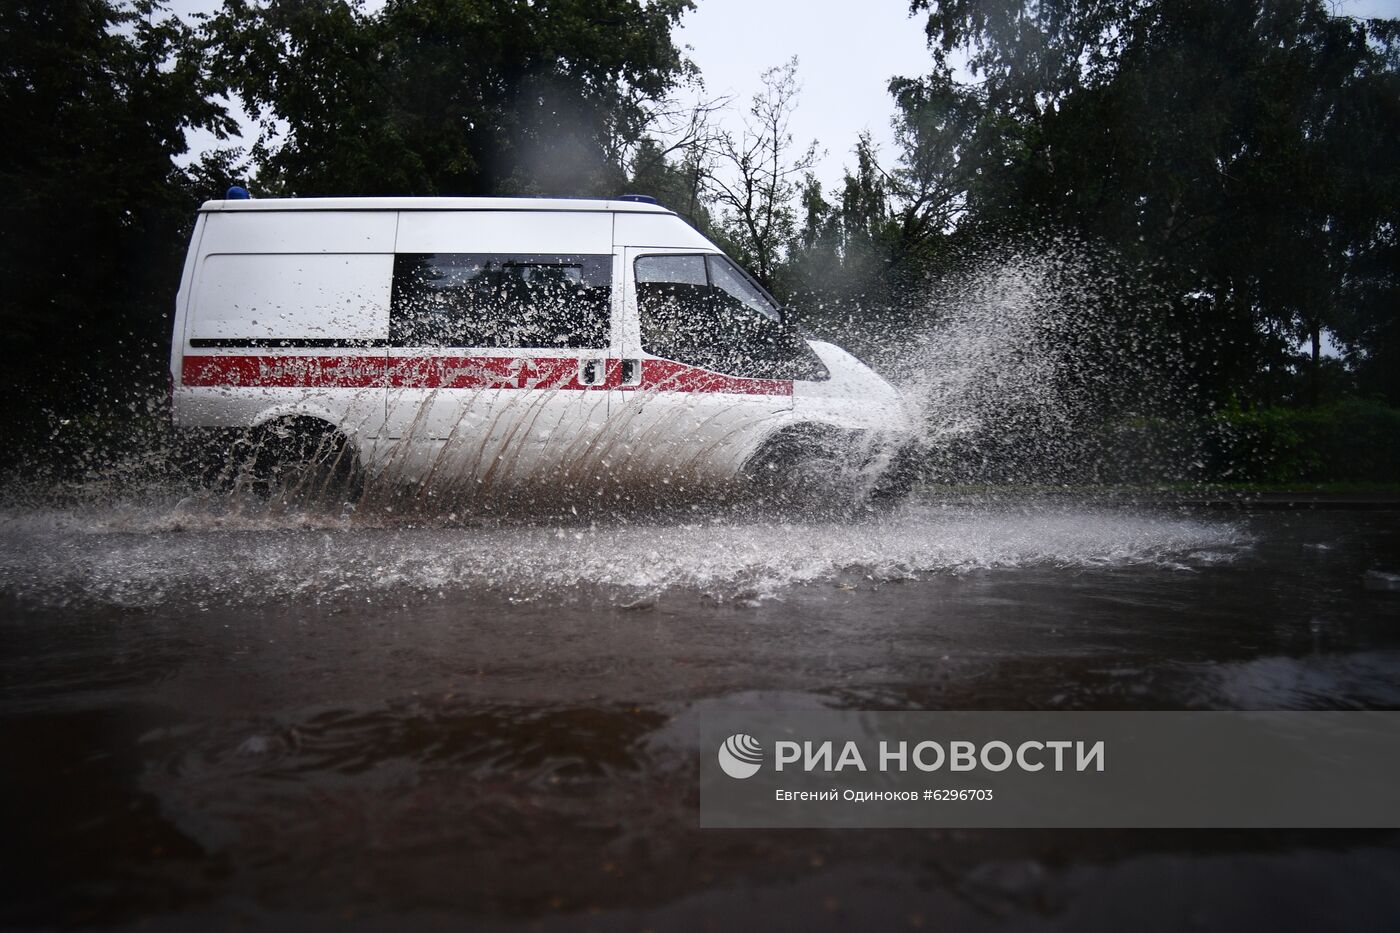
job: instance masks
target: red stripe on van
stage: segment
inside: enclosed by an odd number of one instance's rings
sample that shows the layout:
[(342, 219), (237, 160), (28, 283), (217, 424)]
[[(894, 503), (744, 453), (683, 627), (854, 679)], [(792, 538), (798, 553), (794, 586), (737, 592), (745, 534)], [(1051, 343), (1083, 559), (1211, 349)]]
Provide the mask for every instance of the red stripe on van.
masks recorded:
[(387, 358), (383, 356), (188, 355), (183, 358), (181, 385), (190, 387), (327, 388), (370, 388), (374, 387), (467, 389), (480, 388), (552, 388), (574, 390), (613, 388), (635, 390), (792, 396), (792, 381), (727, 376), (672, 361), (650, 359), (643, 362), (642, 383), (638, 386), (621, 385), (621, 360), (606, 359), (604, 384), (593, 387), (578, 382), (579, 358), (463, 357), (425, 356)]
[(778, 380), (737, 377), (719, 374), (706, 370), (666, 360), (649, 359), (643, 361), (642, 382), (641, 388), (654, 391), (667, 391), (791, 396), (793, 392), (792, 380)]
[(259, 356), (238, 356), (228, 355), (198, 356), (186, 355), (182, 361), (182, 384), (186, 386), (209, 387), (271, 387), (366, 388), (384, 385), (386, 362), (383, 356), (346, 356), (334, 357), (273, 355)]
[(391, 357), (388, 362), (388, 383), (389, 387), (462, 389), (495, 387), (504, 388), (551, 388), (580, 390), (607, 387), (585, 385), (578, 381), (580, 362), (577, 358), (455, 357)]

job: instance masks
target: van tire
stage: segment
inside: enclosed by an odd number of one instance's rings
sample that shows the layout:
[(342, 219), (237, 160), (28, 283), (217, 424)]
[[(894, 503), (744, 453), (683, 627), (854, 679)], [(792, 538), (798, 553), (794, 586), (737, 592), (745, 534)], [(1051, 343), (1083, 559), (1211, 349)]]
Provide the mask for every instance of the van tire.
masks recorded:
[(860, 473), (859, 435), (818, 424), (798, 424), (783, 429), (772, 435), (746, 463), (743, 472), (750, 490), (760, 501), (776, 506), (806, 509), (847, 509), (859, 505), (863, 497)]
[(799, 424), (781, 430), (768, 439), (743, 469), (750, 488), (761, 500), (778, 505), (839, 512), (853, 509), (881, 511), (898, 505), (908, 497), (919, 477), (919, 453), (913, 444), (892, 452), (863, 432), (853, 432), (815, 424)]
[(894, 507), (908, 499), (922, 476), (924, 453), (917, 444), (909, 444), (895, 454), (875, 484), (870, 494), (870, 501), (873, 506), (884, 508)]
[(245, 457), (245, 473), (253, 489), (271, 500), (303, 505), (331, 505), (359, 500), (364, 488), (364, 475), (354, 447), (344, 433), (325, 421), (308, 417), (296, 417), (277, 420), (256, 428), (250, 437)]

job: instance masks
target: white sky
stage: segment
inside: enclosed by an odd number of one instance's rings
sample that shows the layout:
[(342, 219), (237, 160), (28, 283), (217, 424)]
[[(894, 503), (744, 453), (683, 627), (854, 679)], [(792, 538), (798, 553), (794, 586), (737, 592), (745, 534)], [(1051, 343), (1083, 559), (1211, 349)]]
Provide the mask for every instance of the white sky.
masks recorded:
[(795, 147), (801, 151), (814, 138), (825, 153), (815, 170), (827, 191), (840, 182), (843, 166), (854, 162), (851, 152), (861, 131), (870, 131), (885, 163), (894, 158), (890, 123), (895, 109), (886, 87), (893, 76), (917, 77), (927, 72), (931, 63), (923, 28), (927, 15), (908, 16), (908, 0), (864, 0), (860, 4), (816, 3), (799, 0), (698, 0), (696, 10), (686, 16), (676, 37), (701, 70), (708, 96), (733, 95), (731, 121), (737, 126), (754, 93), (761, 88), (760, 73), (796, 55), (802, 91), (791, 125)]
[[(760, 88), (760, 73), (797, 55), (802, 94), (791, 127), (797, 149), (816, 139), (825, 154), (816, 171), (828, 191), (840, 182), (843, 166), (853, 163), (851, 152), (860, 131), (870, 131), (887, 165), (895, 158), (890, 125), (894, 109), (886, 88), (891, 76), (921, 76), (931, 64), (922, 28), (927, 14), (908, 15), (908, 0), (861, 0), (857, 3), (828, 0), (696, 0), (697, 9), (686, 16), (676, 37), (702, 72), (707, 96), (734, 95), (729, 124), (736, 128), (751, 96)], [(1400, 17), (1400, 0), (1335, 0), (1334, 5), (1346, 15)], [(213, 10), (221, 5), (218, 0), (172, 0), (171, 9), (182, 14)], [(213, 138), (202, 136), (189, 142), (195, 150), (211, 146)], [(383, 3), (369, 0), (371, 9)]]

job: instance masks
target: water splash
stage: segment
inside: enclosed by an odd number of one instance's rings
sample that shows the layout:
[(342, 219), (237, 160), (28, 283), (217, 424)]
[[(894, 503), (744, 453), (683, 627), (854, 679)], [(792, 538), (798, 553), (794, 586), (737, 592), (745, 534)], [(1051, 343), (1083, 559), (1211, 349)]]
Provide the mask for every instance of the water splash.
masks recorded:
[(1126, 268), (1108, 252), (1062, 237), (1030, 247), (1008, 247), (977, 255), (934, 283), (915, 314), (900, 309), (895, 319), (928, 322), (914, 325), (888, 324), (869, 352), (876, 365), (904, 394), (923, 433), (924, 475), (936, 482), (1046, 484), (1134, 481), (1162, 476), (1167, 459), (1147, 456), (1118, 430), (1125, 424), (1166, 413), (1178, 415), (1184, 407), (1178, 361), (1150, 321), (1164, 307), (1142, 271)]
[(196, 606), (280, 601), (434, 597), (451, 593), (492, 592), (516, 599), (549, 600), (583, 596), (624, 603), (676, 591), (694, 592), (723, 602), (779, 596), (793, 586), (840, 581), (880, 582), (936, 574), (1034, 566), (1085, 568), (1143, 565), (1186, 568), (1228, 559), (1250, 540), (1233, 524), (1062, 504), (1002, 506), (976, 502), (913, 505), (863, 522), (687, 520), (676, 514), (664, 520), (536, 524), (461, 522), (428, 527), (311, 522), (174, 520), (161, 510), (23, 512), (0, 515), (0, 590), (27, 602), (51, 605), (93, 602), (140, 609), (171, 602)]
[[(534, 429), (553, 393), (491, 409), (490, 423), (428, 423), (445, 415), (427, 395), (412, 423), (443, 442), (423, 449), (398, 438), (379, 452), (382, 462), (426, 453), (409, 484), (335, 475), (344, 459), (335, 447), (316, 446), (312, 458), (334, 467), (325, 475), (288, 474), (257, 490), (261, 441), (248, 438), (238, 454), (155, 429), (120, 455), (87, 465), (74, 482), (13, 485), (0, 515), (0, 592), (44, 604), (92, 601), (120, 606), (311, 599), (489, 590), (529, 600), (587, 591), (626, 601), (681, 589), (725, 601), (779, 596), (789, 587), (832, 581), (847, 573), (879, 582), (931, 573), (1042, 565), (1080, 568), (1145, 563), (1181, 569), (1227, 558), (1248, 540), (1231, 524), (1054, 502), (1009, 505), (938, 497), (938, 482), (1012, 481), (1042, 485), (1098, 475), (1106, 462), (1102, 424), (1170, 398), (1143, 392), (1155, 374), (1140, 372), (1141, 347), (1123, 341), (1122, 319), (1143, 312), (1139, 289), (1076, 244), (986, 256), (936, 286), (915, 317), (931, 322), (922, 328), (890, 327), (868, 357), (900, 386), (923, 427), (922, 474), (934, 483), (914, 504), (884, 516), (853, 506), (864, 497), (835, 498), (839, 520), (783, 500), (776, 511), (708, 481), (694, 466), (707, 453), (649, 441), (657, 420), (646, 393), (637, 393), (597, 431), (572, 439), (526, 470), (525, 483), (501, 480), (522, 462), (512, 444), (522, 426)], [(849, 438), (841, 450), (816, 451), (801, 479), (851, 472), (867, 483), (887, 468), (870, 456), (869, 439)], [(218, 476), (184, 467), (212, 448)]]
[[(1079, 242), (1057, 240), (1031, 247), (999, 249), (965, 261), (928, 288), (922, 300), (859, 321), (838, 342), (864, 348), (867, 360), (900, 388), (921, 432), (914, 454), (894, 463), (871, 437), (833, 432), (801, 442), (786, 463), (761, 465), (749, 487), (719, 480), (712, 466), (733, 438), (721, 431), (666, 432), (667, 415), (705, 419), (673, 404), (657, 405), (651, 392), (613, 393), (621, 407), (597, 418), (598, 395), (554, 391), (504, 392), (389, 394), (389, 406), (411, 408), (404, 437), (375, 440), (361, 476), (349, 476), (341, 450), (321, 440), (302, 450), (332, 469), (310, 475), (268, 467), (266, 452), (284, 441), (257, 431), (243, 437), (162, 430), (154, 403), (131, 438), (76, 440), (68, 460), (78, 466), (63, 483), (41, 475), (9, 484), (8, 501), (79, 504), (164, 501), (217, 516), (318, 513), (431, 520), (447, 513), (564, 515), (693, 505), (728, 508), (758, 487), (787, 515), (815, 507), (860, 512), (873, 491), (917, 477), (927, 483), (1055, 485), (1131, 481), (1164, 475), (1159, 463), (1183, 460), (1179, 452), (1144, 451), (1124, 425), (1177, 406), (1169, 365), (1146, 363), (1168, 358), (1141, 323), (1158, 309), (1142, 276)], [(553, 435), (564, 422), (601, 421), (590, 430)], [(350, 405), (353, 410), (374, 411), (378, 397)], [(549, 437), (547, 444), (523, 444), (533, 433)]]

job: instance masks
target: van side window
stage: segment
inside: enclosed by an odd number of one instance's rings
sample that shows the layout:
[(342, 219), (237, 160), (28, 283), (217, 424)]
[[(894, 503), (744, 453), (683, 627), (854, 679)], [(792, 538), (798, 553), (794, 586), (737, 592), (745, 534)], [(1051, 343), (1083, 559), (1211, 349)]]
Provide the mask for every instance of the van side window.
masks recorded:
[(611, 299), (612, 257), (608, 255), (571, 256), (549, 255), (432, 253), (395, 255), (390, 321), (390, 344), (397, 346), (481, 347), (486, 348), (605, 348), (608, 344)]
[(725, 267), (713, 280), (704, 255), (638, 257), (634, 267), (643, 348), (652, 355), (733, 376), (768, 379), (820, 380), (828, 378), (827, 370), (795, 328), (778, 320), (779, 310), (737, 270)]

